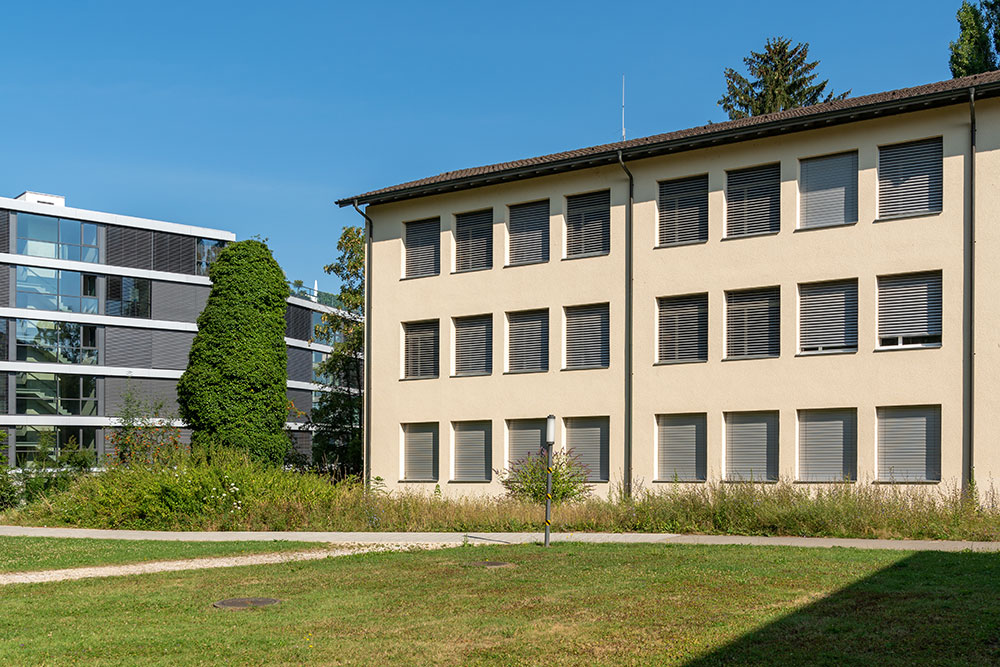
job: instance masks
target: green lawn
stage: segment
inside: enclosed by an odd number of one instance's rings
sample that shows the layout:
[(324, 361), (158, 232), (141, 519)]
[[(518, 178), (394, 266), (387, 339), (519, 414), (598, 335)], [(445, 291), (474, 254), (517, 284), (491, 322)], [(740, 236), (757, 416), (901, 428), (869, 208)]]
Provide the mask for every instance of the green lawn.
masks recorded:
[[(0, 664), (597, 664), (995, 664), (1000, 661), (1000, 556), (989, 554), (666, 545), (556, 545), (547, 551), (536, 545), (464, 547), (426, 552), (370, 554), (310, 562), (0, 588)], [(212, 609), (212, 601), (235, 596), (268, 596), (284, 600), (276, 607), (237, 612)], [(491, 570), (470, 566), (485, 559), (510, 561), (517, 567)]]

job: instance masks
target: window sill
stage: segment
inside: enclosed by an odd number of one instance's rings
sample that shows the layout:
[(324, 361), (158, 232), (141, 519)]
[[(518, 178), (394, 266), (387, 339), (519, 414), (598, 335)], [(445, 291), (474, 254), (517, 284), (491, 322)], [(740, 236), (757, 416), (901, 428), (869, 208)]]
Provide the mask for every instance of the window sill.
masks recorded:
[(698, 245), (703, 245), (708, 243), (708, 238), (703, 240), (696, 240), (662, 244), (655, 245), (653, 249), (656, 250), (682, 247)]
[(939, 480), (895, 480), (891, 481), (883, 480), (876, 480), (872, 482), (872, 484), (881, 485), (937, 485), (942, 482)]
[(837, 228), (849, 228), (857, 225), (859, 221), (856, 221), (839, 223), (834, 223), (804, 227), (799, 227), (793, 230), (793, 233), (807, 232), (811, 231), (832, 229)]
[(410, 483), (438, 483), (438, 479), (401, 479), (397, 482), (403, 484)]
[(418, 279), (439, 276), (440, 272), (437, 273), (412, 276), (404, 276), (400, 278), (400, 282), (407, 281), (416, 280)]
[(466, 269), (456, 270), (451, 272), (451, 275), (456, 275), (461, 274), (472, 273), (491, 270), (493, 268), (491, 264), (491, 266)]
[(689, 364), (698, 364), (707, 363), (708, 359), (692, 359), (678, 360), (660, 361), (654, 362), (653, 366), (673, 366)]
[(852, 348), (850, 349), (820, 350), (816, 351), (801, 351), (794, 356), (798, 357), (832, 356), (843, 355), (857, 354), (857, 348)]
[(757, 238), (778, 235), (780, 230), (776, 231), (758, 232), (757, 233), (740, 235), (728, 236), (723, 237), (720, 241), (731, 241), (752, 238)]
[(943, 345), (939, 343), (933, 344), (916, 344), (874, 348), (873, 351), (877, 353), (888, 352), (912, 350), (931, 349), (940, 349)]
[(924, 211), (922, 212), (916, 212), (876, 218), (873, 222), (875, 223), (888, 222), (899, 220), (924, 218), (935, 217), (941, 215), (943, 211)]
[(547, 373), (549, 369), (545, 369), (531, 370), (522, 370), (506, 371), (502, 374), (507, 375), (517, 375), (534, 374), (538, 374)]
[(407, 382), (424, 380), (428, 380), (439, 379), (440, 377), (438, 374), (433, 376), (409, 377), (400, 378), (399, 381), (402, 382)]
[(545, 264), (549, 262), (549, 258), (545, 258), (547, 259), (536, 261), (529, 261), (513, 263), (506, 264), (503, 268), (514, 268), (528, 266), (536, 265)]
[(562, 372), (575, 371), (598, 370), (606, 370), (610, 367), (607, 365), (592, 365), (590, 366), (567, 367), (560, 369)]
[(455, 374), (448, 376), (453, 379), (475, 377), (488, 377), (492, 375), (492, 371), (487, 373), (473, 373)]
[(580, 259), (584, 259), (597, 257), (610, 256), (610, 251), (601, 251), (599, 252), (595, 252), (587, 253), (576, 255), (563, 257), (561, 261), (570, 261)]
[(754, 360), (771, 359), (776, 359), (780, 358), (780, 355), (753, 355), (751, 356), (729, 357), (724, 358), (721, 360), (725, 362), (744, 361)]
[(652, 480), (652, 483), (657, 484), (703, 484), (707, 483), (707, 480), (703, 479), (690, 480), (680, 479), (660, 480)]
[(467, 480), (463, 479), (454, 479), (447, 482), (449, 484), (486, 484), (491, 483), (492, 479), (471, 479)]

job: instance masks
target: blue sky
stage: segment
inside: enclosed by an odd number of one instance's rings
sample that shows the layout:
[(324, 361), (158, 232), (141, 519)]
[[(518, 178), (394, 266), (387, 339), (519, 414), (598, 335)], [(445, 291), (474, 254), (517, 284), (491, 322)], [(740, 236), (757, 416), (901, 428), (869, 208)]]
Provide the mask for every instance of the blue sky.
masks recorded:
[(776, 34), (807, 42), (833, 88), (859, 95), (949, 78), (948, 42), (956, 37), (958, 0), (920, 1), (709, 3), (633, 2), (367, 2), (77, 2), (9, 2), (4, 8), (1, 194), (12, 197), (27, 189), (66, 195), (68, 205), (234, 230), (240, 238), (266, 237), (288, 276), (335, 291), (338, 282), (321, 269), (334, 258), (340, 229), (359, 220), (352, 209), (337, 210), (334, 199), (444, 171), (614, 141), (620, 136), (620, 75), (627, 75), (627, 130), (630, 138), (726, 119), (716, 102), (723, 89), (723, 68), (741, 66), (741, 58)]

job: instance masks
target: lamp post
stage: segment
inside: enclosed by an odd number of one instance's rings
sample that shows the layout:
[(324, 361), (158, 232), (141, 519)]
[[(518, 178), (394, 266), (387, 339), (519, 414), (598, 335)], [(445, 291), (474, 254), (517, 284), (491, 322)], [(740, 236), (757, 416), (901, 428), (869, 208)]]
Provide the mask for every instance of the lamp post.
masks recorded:
[(546, 442), (547, 464), (546, 487), (545, 528), (544, 546), (548, 548), (550, 540), (551, 511), (552, 491), (552, 466), (553, 448), (555, 440), (555, 415), (548, 415), (546, 422)]

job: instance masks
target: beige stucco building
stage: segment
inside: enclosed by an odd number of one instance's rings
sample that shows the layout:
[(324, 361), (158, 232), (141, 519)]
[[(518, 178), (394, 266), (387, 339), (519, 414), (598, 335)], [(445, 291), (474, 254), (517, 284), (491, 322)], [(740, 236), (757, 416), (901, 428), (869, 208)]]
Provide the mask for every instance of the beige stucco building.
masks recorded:
[(369, 234), (366, 473), (391, 487), (456, 494), (501, 492), (497, 473), (540, 445), (542, 417), (557, 415), (556, 450), (572, 449), (587, 465), (600, 496), (615, 488), (720, 480), (926, 484), (938, 488), (967, 484), (972, 473), (980, 486), (1000, 486), (1000, 339), (1000, 303), (994, 295), (1000, 247), (1000, 72), (592, 148), (445, 174), (341, 200), (340, 205), (364, 205)]

